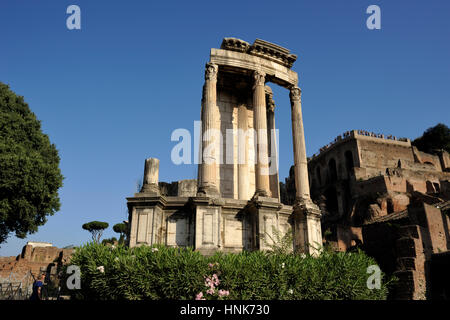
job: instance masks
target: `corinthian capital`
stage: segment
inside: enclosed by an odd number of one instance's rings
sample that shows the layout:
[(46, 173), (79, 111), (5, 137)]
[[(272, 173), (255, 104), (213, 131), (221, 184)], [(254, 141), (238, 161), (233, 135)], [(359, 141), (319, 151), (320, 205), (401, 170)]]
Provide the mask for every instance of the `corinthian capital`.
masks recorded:
[(301, 97), (301, 89), (298, 87), (292, 87), (290, 90), (290, 98), (291, 102), (296, 101), (300, 101)]
[(258, 86), (259, 85), (263, 85), (263, 87), (265, 83), (265, 79), (266, 73), (262, 71), (254, 71), (253, 73), (254, 81), (254, 85)]
[(217, 80), (218, 66), (217, 64), (211, 63), (207, 63), (205, 67), (205, 80)]

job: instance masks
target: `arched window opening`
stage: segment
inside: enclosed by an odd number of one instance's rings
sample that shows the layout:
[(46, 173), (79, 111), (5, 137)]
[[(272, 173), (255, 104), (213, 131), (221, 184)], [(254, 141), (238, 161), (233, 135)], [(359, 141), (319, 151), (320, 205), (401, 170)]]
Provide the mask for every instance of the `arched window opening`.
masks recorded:
[(439, 183), (433, 183), (434, 188), (436, 193), (440, 193), (440, 187)]
[(330, 188), (325, 191), (325, 196), (326, 200), (325, 200), (327, 211), (330, 213), (337, 214), (338, 212), (338, 201), (336, 189), (333, 187)]
[(318, 165), (316, 168), (316, 176), (320, 186), (322, 185), (321, 173), (320, 168)]
[(390, 199), (388, 199), (387, 202), (387, 213), (390, 214), (394, 212), (394, 205), (392, 200)]
[(330, 177), (330, 182), (335, 182), (337, 179), (337, 175), (336, 162), (333, 157), (332, 159), (329, 160), (328, 166)]
[(350, 176), (351, 171), (354, 166), (353, 156), (351, 151), (346, 151), (344, 155), (345, 155), (345, 159), (346, 169), (348, 176)]
[(430, 181), (426, 181), (426, 192), (429, 194), (435, 193), (436, 192), (432, 182)]

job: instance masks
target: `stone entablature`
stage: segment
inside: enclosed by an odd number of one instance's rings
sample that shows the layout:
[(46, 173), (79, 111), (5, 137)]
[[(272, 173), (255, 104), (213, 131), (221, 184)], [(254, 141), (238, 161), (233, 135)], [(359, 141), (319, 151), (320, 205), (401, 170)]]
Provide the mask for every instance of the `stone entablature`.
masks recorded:
[(277, 62), (260, 57), (240, 52), (228, 50), (212, 48), (210, 54), (210, 62), (218, 65), (230, 71), (250, 76), (253, 71), (261, 71), (265, 73), (268, 80), (287, 88), (298, 85), (298, 74), (287, 67)]
[(285, 48), (280, 46), (260, 39), (256, 39), (252, 46), (247, 42), (240, 39), (234, 38), (224, 38), (220, 48), (221, 49), (240, 52), (245, 53), (263, 58), (275, 62), (288, 68), (291, 68), (293, 64), (297, 59), (297, 55), (291, 54), (289, 50)]

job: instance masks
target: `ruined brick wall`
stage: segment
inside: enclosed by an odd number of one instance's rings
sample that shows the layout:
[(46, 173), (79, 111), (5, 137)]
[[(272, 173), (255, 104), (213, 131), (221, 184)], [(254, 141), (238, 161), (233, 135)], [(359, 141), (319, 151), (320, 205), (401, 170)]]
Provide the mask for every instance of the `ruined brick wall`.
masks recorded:
[(46, 264), (51, 263), (58, 259), (59, 255), (60, 255), (61, 249), (56, 247), (34, 247), (30, 245), (25, 245), (22, 251), (21, 258), (29, 262), (33, 262)]
[(442, 169), (441, 160), (439, 156), (439, 155), (430, 154), (420, 151), (415, 147), (412, 147), (413, 152), (416, 164), (417, 163), (426, 164), (427, 166), (423, 167), (427, 170), (432, 170), (443, 171)]
[(356, 227), (344, 226), (338, 225), (336, 229), (337, 237), (337, 249), (344, 252), (351, 248), (362, 244), (362, 227)]
[(440, 180), (441, 193), (444, 198), (446, 199), (450, 199), (450, 180)]
[(399, 231), (400, 225), (397, 221), (393, 223), (378, 223), (362, 226), (363, 248), (365, 252), (376, 260), (380, 268), (386, 273), (391, 274), (397, 269), (397, 261), (396, 242), (399, 237)]
[[(450, 221), (447, 212), (450, 206), (446, 200), (450, 200), (450, 158), (448, 153), (441, 151), (437, 155), (424, 153), (412, 146), (409, 140), (386, 139), (372, 135), (363, 135), (354, 131), (343, 139), (337, 139), (332, 143), (321, 149), (321, 153), (308, 160), (311, 193), (313, 200), (324, 208), (322, 226), (333, 233), (329, 239), (337, 250), (348, 251), (354, 236), (351, 228), (362, 226), (362, 246), (366, 253), (376, 259), (381, 269), (388, 274), (395, 274), (399, 279), (399, 283), (393, 295), (394, 299), (429, 299), (431, 282), (430, 267), (431, 256), (445, 252), (450, 252)], [(354, 166), (350, 171), (346, 165), (345, 151), (352, 151)], [(339, 213), (329, 214), (328, 205), (333, 197), (339, 208)], [(336, 171), (335, 180), (330, 179), (330, 168), (329, 164), (331, 159), (335, 160)], [(353, 204), (349, 207), (341, 205), (346, 202)]]
[(412, 222), (424, 228), (423, 233), (424, 242), (429, 244), (428, 245), (427, 251), (429, 251), (428, 256), (431, 257), (431, 254), (443, 252), (450, 250), (450, 220), (448, 216), (435, 206), (424, 203), (415, 203), (409, 207), (409, 214)]
[(439, 153), (439, 157), (441, 165), (442, 170), (448, 172), (450, 172), (450, 157), (449, 153), (443, 150), (442, 149)]
[(433, 254), (430, 262), (431, 284), (431, 300), (448, 300), (450, 295), (450, 278), (448, 275), (450, 268), (450, 251), (443, 253)]
[(375, 258), (384, 272), (393, 273), (398, 278), (398, 282), (393, 293), (393, 299), (418, 300), (430, 298), (431, 294), (432, 274), (430, 269), (432, 256), (444, 252), (450, 252), (450, 239), (449, 218), (440, 208), (448, 206), (448, 201), (434, 205), (430, 205), (416, 199), (408, 206), (407, 217), (399, 220), (388, 220), (363, 226), (363, 239), (365, 252)]
[(16, 257), (4, 257), (0, 258), (0, 279), (7, 280), (12, 273), (15, 279), (25, 279), (26, 275), (30, 273), (35, 279), (41, 272), (46, 272), (50, 274), (55, 274), (58, 266), (69, 262), (74, 250), (72, 249), (62, 249), (55, 247), (34, 247), (30, 245), (26, 245), (22, 250), (22, 253)]
[[(332, 167), (335, 163), (336, 175), (336, 180), (347, 179), (354, 173), (352, 169), (360, 166), (360, 161), (356, 139), (349, 138), (335, 144), (324, 153), (319, 156), (312, 158), (308, 163), (308, 170), (310, 181), (310, 186), (314, 184), (317, 188), (321, 188), (333, 182), (333, 178)], [(349, 159), (353, 162), (353, 166), (349, 167)]]
[(399, 231), (399, 238), (396, 242), (397, 260), (397, 270), (393, 273), (398, 279), (394, 294), (394, 299), (405, 300), (423, 300), (427, 298), (427, 276), (429, 276), (427, 270), (428, 266), (426, 261), (427, 259), (422, 236), (425, 231), (422, 227), (415, 225), (409, 225), (405, 226), (402, 226)]
[(361, 162), (360, 168), (366, 168), (366, 177), (377, 176), (375, 175), (383, 174), (387, 168), (392, 168), (397, 167), (399, 160), (403, 163), (414, 163), (414, 158), (410, 144), (411, 143), (392, 141), (382, 139), (365, 137), (358, 137), (358, 146)]

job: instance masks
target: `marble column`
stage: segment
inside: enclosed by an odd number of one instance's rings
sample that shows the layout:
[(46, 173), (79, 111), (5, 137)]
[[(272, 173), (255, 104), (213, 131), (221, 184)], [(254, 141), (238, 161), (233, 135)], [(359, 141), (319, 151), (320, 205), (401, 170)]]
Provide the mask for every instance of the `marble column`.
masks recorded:
[(261, 71), (254, 71), (253, 75), (254, 79), (253, 94), (254, 124), (255, 133), (257, 136), (256, 161), (255, 192), (255, 196), (271, 197), (269, 180), (268, 157), (267, 121), (267, 119), (265, 89), (265, 73)]
[(275, 103), (273, 99), (273, 93), (271, 91), (267, 92), (267, 119), (268, 131), (267, 129), (268, 139), (269, 158), (270, 160), (269, 164), (270, 174), (269, 179), (270, 183), (271, 197), (280, 200), (279, 180), (277, 150), (277, 141), (274, 110), (275, 110)]
[(297, 87), (293, 87), (290, 91), (291, 110), (292, 122), (293, 147), (294, 151), (295, 178), (296, 194), (296, 199), (300, 200), (303, 199), (310, 199), (308, 172), (306, 152), (304, 132), (301, 107), (301, 90)]
[(198, 194), (203, 196), (218, 195), (217, 180), (217, 157), (219, 156), (217, 148), (211, 144), (215, 144), (213, 130), (215, 130), (217, 114), (216, 116), (217, 83), (218, 65), (211, 63), (207, 63), (205, 69), (205, 83), (203, 88), (202, 111), (202, 158), (200, 171), (201, 177), (199, 180)]
[(240, 104), (238, 107), (238, 151), (237, 155), (238, 159), (238, 198), (242, 200), (249, 200), (249, 192), (248, 190), (249, 186), (248, 153), (248, 137), (247, 133), (248, 129), (248, 115), (247, 108), (245, 104)]
[(301, 106), (301, 89), (293, 86), (290, 90), (293, 141), (295, 172), (296, 198), (293, 209), (294, 225), (294, 240), (295, 250), (313, 255), (320, 254), (322, 246), (321, 221), (321, 212), (318, 206), (313, 203), (310, 198), (308, 173), (304, 133)]
[(144, 174), (143, 183), (142, 187), (140, 191), (142, 193), (151, 193), (155, 195), (159, 195), (159, 184), (158, 186), (159, 178), (159, 159), (153, 158), (149, 158), (145, 160)]

